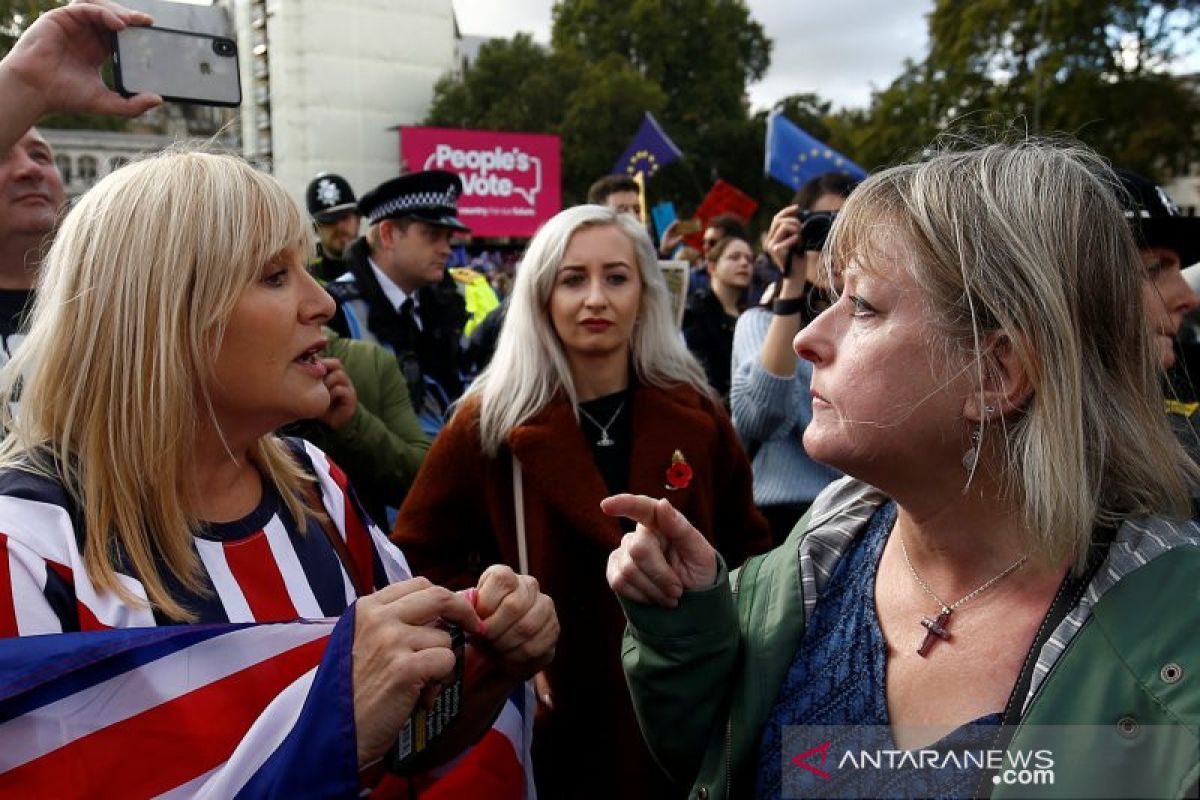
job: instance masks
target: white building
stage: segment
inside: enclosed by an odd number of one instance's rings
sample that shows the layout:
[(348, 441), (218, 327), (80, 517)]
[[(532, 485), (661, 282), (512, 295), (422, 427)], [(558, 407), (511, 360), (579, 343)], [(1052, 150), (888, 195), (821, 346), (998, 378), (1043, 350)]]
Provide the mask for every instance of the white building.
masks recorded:
[(181, 141), (197, 141), (213, 152), (237, 152), (234, 141), (221, 137), (211, 137), (212, 130), (178, 131), (169, 134), (102, 131), (83, 129), (55, 129), (42, 127), (39, 131), (51, 146), (68, 198), (77, 197), (106, 175), (123, 165), (142, 156), (160, 151)]
[(241, 111), (243, 152), (249, 159), (272, 172), (299, 200), (310, 178), (322, 170), (344, 175), (359, 195), (401, 171), (397, 125), (418, 124), (428, 113), (437, 79), (460, 69), (459, 34), (450, 0), (221, 0), (231, 8), (240, 53), (243, 96)]

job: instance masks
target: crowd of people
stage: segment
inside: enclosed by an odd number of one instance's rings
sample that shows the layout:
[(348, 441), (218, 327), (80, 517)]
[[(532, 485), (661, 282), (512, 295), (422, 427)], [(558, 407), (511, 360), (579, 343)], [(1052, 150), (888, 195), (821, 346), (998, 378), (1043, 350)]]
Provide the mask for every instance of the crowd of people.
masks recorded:
[[(0, 64), (0, 489), (0, 672), (19, 668), (22, 636), (52, 642), (70, 673), (114, 647), (111, 632), (263, 635), (310, 645), (296, 667), (317, 677), (248, 695), (238, 684), (205, 687), (216, 721), (181, 716), (163, 753), (207, 753), (203, 769), (145, 794), (378, 796), (591, 798), (972, 797), (1006, 792), (992, 764), (889, 771), (835, 769), (827, 740), (811, 764), (793, 732), (853, 728), (842, 749), (941, 752), (983, 741), (1000, 752), (1065, 749), (1058, 726), (1075, 725), (1093, 756), (1057, 759), (1051, 796), (1192, 796), (1199, 776), (1200, 438), (1181, 331), (1200, 302), (1181, 271), (1200, 259), (1200, 219), (1182, 216), (1159, 187), (1080, 146), (1032, 140), (948, 147), (856, 182), (837, 172), (813, 178), (772, 218), (757, 250), (745, 219), (707, 219), (694, 257), (673, 225), (655, 241), (641, 217), (641, 186), (620, 175), (599, 179), (587, 199), (544, 222), (497, 293), (499, 266), (451, 268), (463, 182), (451, 171), (401, 174), (361, 194), (335, 173), (314, 176), (301, 206), (274, 179), (235, 157), (179, 147), (118, 168), (67, 208), (50, 147), (34, 126), (45, 113), (67, 110), (136, 116), (162, 100), (114, 95), (99, 77), (114, 31), (152, 21), (109, 0), (77, 0), (39, 17)], [(48, 705), (33, 744), (0, 757), (0, 793), (48, 790), (36, 760), (80, 736)], [(532, 720), (528, 773), (499, 789), (486, 733), (510, 712)], [(65, 761), (53, 784), (68, 796), (104, 795), (93, 773), (120, 774), (121, 750)], [(455, 690), (457, 713), (416, 759), (395, 759), (398, 741)], [(337, 732), (336, 744), (262, 744), (279, 715)], [(34, 677), (3, 680), (0, 734), (18, 729)], [(677, 309), (659, 260), (696, 258), (685, 309)], [(150, 683), (155, 661), (124, 658), (117, 707)], [(213, 669), (198, 654), (189, 674)]]

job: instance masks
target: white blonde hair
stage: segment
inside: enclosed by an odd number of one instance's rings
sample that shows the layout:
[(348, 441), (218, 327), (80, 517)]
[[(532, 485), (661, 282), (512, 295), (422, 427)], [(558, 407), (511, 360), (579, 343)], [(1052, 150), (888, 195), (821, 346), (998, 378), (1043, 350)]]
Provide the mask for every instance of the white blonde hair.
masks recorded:
[[(136, 601), (116, 578), (116, 558), (123, 552), (152, 604), (176, 621), (194, 618), (170, 593), (162, 571), (175, 575), (188, 590), (204, 590), (192, 537), (201, 524), (186, 501), (193, 446), (201, 421), (213, 417), (207, 390), (225, 327), (243, 290), (258, 278), (264, 264), (288, 251), (307, 261), (311, 249), (308, 219), (278, 182), (235, 157), (196, 152), (170, 151), (118, 169), (90, 189), (67, 214), (43, 264), (28, 335), (0, 377), (0, 406), (11, 434), (0, 447), (0, 468), (26, 469), (60, 479), (80, 507), (88, 537), (84, 555), (87, 572), (97, 586)], [(248, 454), (299, 520), (306, 512), (294, 494), (306, 479), (283, 443), (268, 434)], [(20, 407), (14, 418), (8, 410), (19, 394)]]
[[(1163, 410), (1158, 367), (1141, 300), (1142, 269), (1137, 250), (1114, 194), (1115, 179), (1107, 165), (1088, 149), (1033, 140), (934, 155), (919, 163), (896, 167), (870, 177), (850, 195), (831, 232), (828, 253), (835, 266), (877, 249), (896, 230), (912, 257), (906, 260), (919, 285), (948, 363), (967, 363), (978, 375), (981, 394), (993, 359), (986, 346), (990, 333), (1005, 333), (1032, 386), (1032, 397), (1021, 413), (1003, 419), (1003, 429), (986, 428), (984, 439), (998, 458), (1005, 488), (1021, 505), (1034, 550), (1049, 560), (1070, 559), (1079, 570), (1085, 565), (1094, 525), (1114, 526), (1128, 518), (1162, 513), (1185, 517), (1190, 514), (1189, 485), (1198, 472), (1172, 433)], [(869, 271), (871, 257), (857, 259)]]
[(631, 342), (632, 369), (639, 382), (658, 387), (686, 384), (711, 397), (702, 368), (687, 350), (672, 315), (670, 296), (653, 246), (644, 228), (634, 217), (596, 204), (568, 208), (546, 222), (535, 235), (518, 270), (493, 360), (465, 393), (463, 399), (478, 398), (480, 409), (480, 432), (484, 453), (495, 457), (509, 432), (542, 410), (560, 392), (576, 407), (578, 400), (566, 354), (550, 319), (548, 304), (567, 246), (574, 235), (582, 229), (611, 225), (621, 231), (632, 243), (641, 280), (641, 298)]

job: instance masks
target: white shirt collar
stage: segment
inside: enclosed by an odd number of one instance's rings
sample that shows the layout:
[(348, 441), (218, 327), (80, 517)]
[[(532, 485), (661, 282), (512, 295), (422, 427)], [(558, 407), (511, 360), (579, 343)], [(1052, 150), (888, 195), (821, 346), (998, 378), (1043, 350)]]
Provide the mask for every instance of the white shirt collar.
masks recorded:
[(408, 294), (380, 269), (372, 258), (368, 257), (369, 264), (373, 271), (377, 280), (389, 302), (393, 305), (394, 309), (398, 312), (405, 300), (412, 297), (414, 313), (419, 306), (419, 298), (416, 293)]

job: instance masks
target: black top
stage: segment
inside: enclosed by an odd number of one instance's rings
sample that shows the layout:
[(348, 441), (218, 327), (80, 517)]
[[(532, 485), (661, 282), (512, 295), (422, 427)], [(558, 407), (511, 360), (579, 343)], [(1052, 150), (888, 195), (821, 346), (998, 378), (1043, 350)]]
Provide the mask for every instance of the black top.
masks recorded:
[(340, 335), (350, 338), (352, 334), (344, 316), (343, 304), (355, 299), (364, 299), (370, 312), (365, 325), (379, 342), (395, 354), (407, 382), (414, 409), (419, 410), (426, 405), (426, 392), (434, 389), (428, 384), (433, 381), (444, 397), (432, 398), (444, 413), (447, 404), (458, 399), (464, 388), (460, 370), (462, 332), (467, 320), (465, 301), (447, 272), (441, 284), (419, 288), (417, 312), (421, 323), (419, 330), (404, 320), (385, 295), (369, 263), (369, 248), (365, 239), (360, 237), (347, 251), (346, 265), (354, 280), (348, 282), (336, 281), (325, 287), (339, 304), (339, 311), (328, 324)]
[(709, 289), (703, 289), (690, 296), (683, 320), (683, 332), (688, 348), (703, 367), (709, 383), (720, 395), (728, 407), (731, 381), (731, 361), (733, 340), (737, 317), (726, 314), (718, 297)]
[(34, 295), (34, 289), (0, 289), (0, 367), (10, 359), (17, 344), (24, 335), (25, 317)]
[[(603, 478), (606, 486), (611, 494), (624, 493), (628, 488), (631, 452), (632, 412), (629, 389), (581, 403), (579, 417), (581, 429), (591, 449), (596, 466)], [(612, 444), (608, 445), (598, 444), (603, 438), (604, 427)]]

